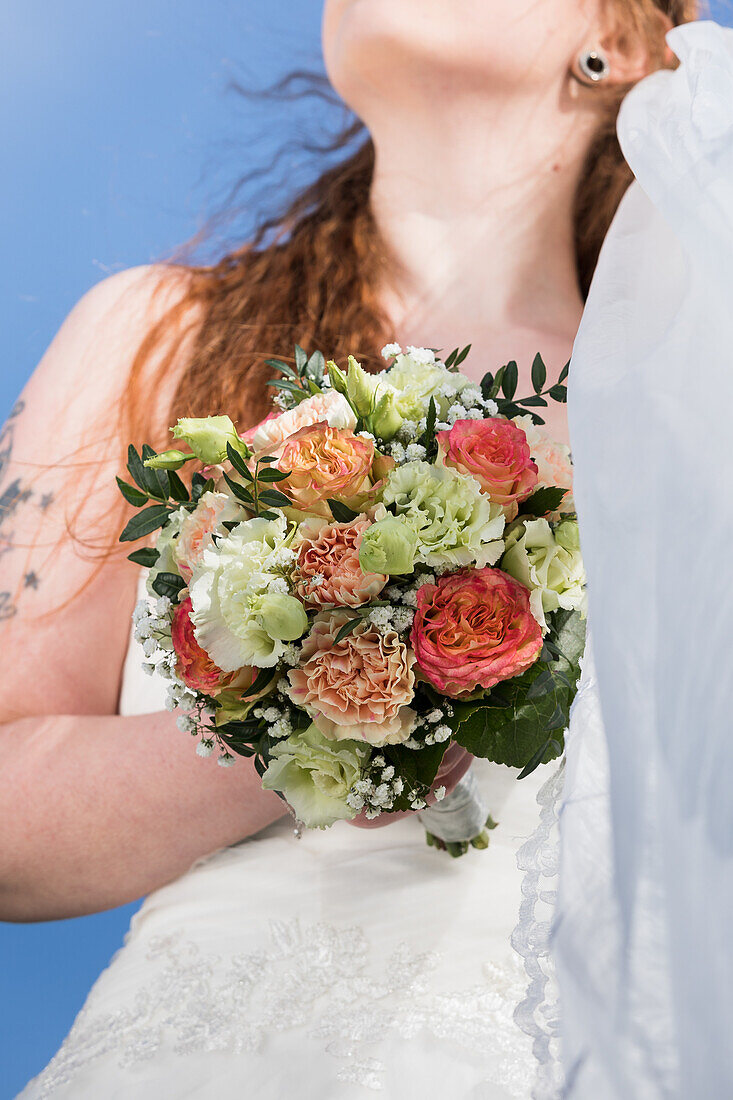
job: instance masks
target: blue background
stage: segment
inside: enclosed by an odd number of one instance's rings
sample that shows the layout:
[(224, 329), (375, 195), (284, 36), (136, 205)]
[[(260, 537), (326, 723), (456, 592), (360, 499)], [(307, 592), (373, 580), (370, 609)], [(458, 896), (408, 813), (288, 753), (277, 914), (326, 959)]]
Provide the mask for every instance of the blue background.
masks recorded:
[[(121, 6), (84, 0), (17, 0), (4, 6), (0, 53), (0, 145), (3, 167), (0, 177), (0, 329), (4, 349), (0, 374), (0, 423), (71, 306), (95, 281), (110, 273), (166, 255), (200, 229), (202, 212), (215, 206), (233, 180), (253, 167), (266, 164), (284, 140), (302, 128), (318, 132), (333, 117), (311, 99), (293, 111), (278, 103), (243, 101), (226, 90), (233, 79), (259, 89), (293, 68), (319, 68), (319, 2), (310, 0), (130, 0)], [(0, 1100), (12, 1097), (54, 1054), (95, 978), (119, 946), (136, 905), (104, 914), (45, 925), (26, 926), (0, 925)], [(308, 174), (309, 164), (294, 152), (283, 160), (279, 175), (291, 186)], [(733, 8), (729, 1), (712, 7), (719, 20), (733, 23)], [(252, 222), (245, 212), (235, 230), (245, 234)], [(254, 210), (259, 192), (251, 186), (244, 193)]]

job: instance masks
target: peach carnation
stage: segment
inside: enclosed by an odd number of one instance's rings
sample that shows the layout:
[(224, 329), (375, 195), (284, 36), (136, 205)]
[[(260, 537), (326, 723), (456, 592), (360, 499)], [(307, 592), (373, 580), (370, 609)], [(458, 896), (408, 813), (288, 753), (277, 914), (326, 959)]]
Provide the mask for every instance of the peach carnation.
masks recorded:
[(533, 460), (538, 468), (537, 487), (556, 487), (568, 490), (560, 505), (559, 512), (575, 512), (575, 506), (572, 494), (573, 472), (570, 447), (556, 441), (540, 426), (535, 424), (529, 415), (523, 415), (514, 418), (513, 422), (525, 432)]
[(369, 602), (379, 594), (389, 579), (386, 575), (363, 572), (359, 562), (359, 552), (363, 534), (372, 522), (367, 515), (362, 514), (350, 522), (307, 521), (301, 525), (299, 536), (302, 540), (298, 549), (296, 576), (296, 591), (308, 608), (357, 607)]
[(457, 420), (450, 430), (437, 433), (441, 456), (445, 465), (474, 477), (491, 500), (505, 509), (508, 519), (513, 519), (518, 510), (518, 502), (529, 496), (537, 485), (537, 467), (533, 461), (525, 433), (511, 421), (500, 417), (481, 420)]
[(319, 423), (324, 423), (333, 428), (351, 430), (355, 429), (357, 421), (354, 412), (345, 397), (333, 389), (324, 393), (314, 395), (300, 402), (297, 406), (279, 415), (271, 415), (259, 424), (251, 434), (251, 444), (253, 451), (261, 453), (274, 453), (291, 436), (303, 428)]
[(179, 535), (174, 548), (174, 557), (180, 571), (185, 580), (190, 580), (194, 568), (201, 560), (204, 552), (212, 543), (212, 537), (225, 521), (242, 520), (242, 509), (231, 496), (220, 492), (208, 492), (203, 494), (194, 511), (187, 515), (182, 522)]
[(289, 671), (290, 697), (295, 704), (304, 708), (324, 735), (333, 740), (362, 739), (375, 746), (399, 743), (409, 738), (415, 715), (409, 706), (414, 694), (413, 654), (394, 631), (382, 632), (367, 620), (363, 620), (350, 634), (336, 643), (335, 637), (349, 619), (349, 613), (336, 611), (319, 615), (302, 647), (300, 666)]
[(373, 439), (358, 436), (349, 430), (340, 430), (323, 423), (318, 423), (301, 429), (288, 439), (281, 450), (278, 464), (280, 469), (289, 473), (288, 478), (277, 485), (292, 501), (294, 506), (303, 511), (328, 517), (331, 513), (326, 498), (350, 499), (358, 497), (371, 489), (370, 472), (375, 455)]
[(427, 584), (419, 589), (411, 639), (419, 670), (432, 685), (448, 696), (459, 697), (479, 689), (489, 689), (499, 682), (519, 675), (535, 662), (542, 648), (542, 631), (530, 609), (530, 592), (525, 586), (498, 569), (488, 567), (480, 569), (466, 569), (439, 579), (435, 585)]

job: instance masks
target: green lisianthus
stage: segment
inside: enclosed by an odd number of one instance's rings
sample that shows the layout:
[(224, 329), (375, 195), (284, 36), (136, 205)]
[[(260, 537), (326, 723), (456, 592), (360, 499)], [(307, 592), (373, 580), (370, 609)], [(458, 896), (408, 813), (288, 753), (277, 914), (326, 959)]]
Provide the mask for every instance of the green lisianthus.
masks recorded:
[(387, 516), (368, 527), (362, 536), (359, 552), (359, 562), (363, 572), (387, 575), (404, 575), (413, 571), (417, 546), (417, 536), (414, 530), (402, 517)]
[(181, 418), (171, 431), (174, 438), (184, 440), (189, 446), (199, 460), (206, 465), (214, 465), (224, 462), (227, 458), (227, 444), (231, 444), (237, 451), (243, 447), (234, 425), (229, 416), (223, 415), (200, 418)]
[(560, 608), (579, 611), (585, 615), (587, 601), (585, 585), (586, 577), (581, 554), (576, 520), (564, 520), (554, 532), (546, 518), (520, 522), (509, 531), (506, 541), (506, 551), (501, 562), (501, 568), (531, 590), (530, 604), (533, 612), (545, 633), (547, 629), (546, 615)]
[[(426, 349), (410, 349), (396, 356), (394, 365), (386, 372), (386, 383), (396, 391), (395, 404), (403, 418), (418, 421), (426, 414), (431, 396), (435, 399), (439, 414), (443, 415), (454, 399), (465, 387), (472, 384), (469, 378), (457, 372), (448, 370), (443, 363), (436, 359), (434, 353)], [(448, 398), (447, 393), (454, 395)]]
[(325, 828), (337, 821), (351, 819), (356, 816), (356, 811), (346, 802), (349, 792), (361, 776), (363, 766), (369, 755), (369, 747), (356, 741), (347, 740), (335, 741), (327, 739), (312, 723), (306, 730), (296, 732), (274, 746), (271, 760), (262, 780), (263, 788), (281, 792), (300, 821), (308, 828)]

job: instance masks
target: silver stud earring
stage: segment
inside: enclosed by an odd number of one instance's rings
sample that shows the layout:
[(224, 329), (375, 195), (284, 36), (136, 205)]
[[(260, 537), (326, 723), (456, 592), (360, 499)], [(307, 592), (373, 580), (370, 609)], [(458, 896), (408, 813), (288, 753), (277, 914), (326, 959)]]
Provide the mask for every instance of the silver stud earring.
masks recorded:
[(574, 67), (571, 72), (574, 78), (584, 85), (591, 86), (603, 81), (610, 75), (610, 64), (605, 54), (598, 48), (582, 50), (577, 59), (577, 72)]

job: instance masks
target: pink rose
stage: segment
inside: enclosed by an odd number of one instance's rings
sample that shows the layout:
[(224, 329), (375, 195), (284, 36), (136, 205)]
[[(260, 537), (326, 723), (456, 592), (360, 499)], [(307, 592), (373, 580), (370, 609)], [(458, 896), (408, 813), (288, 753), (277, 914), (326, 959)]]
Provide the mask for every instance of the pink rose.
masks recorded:
[(302, 647), (300, 665), (288, 672), (291, 701), (305, 709), (325, 736), (337, 740), (361, 738), (375, 746), (399, 743), (409, 738), (415, 714), (408, 705), (414, 694), (413, 655), (394, 630), (382, 632), (365, 619), (354, 630), (339, 642), (334, 639), (350, 617), (348, 613), (336, 611), (319, 615)]
[(278, 467), (289, 474), (287, 479), (278, 483), (278, 487), (290, 498), (296, 508), (309, 513), (329, 517), (331, 513), (326, 498), (354, 499), (369, 495), (371, 488), (370, 472), (375, 455), (374, 440), (355, 435), (352, 431), (335, 429), (323, 423), (318, 423), (302, 429), (288, 439), (280, 451)]
[(554, 487), (568, 489), (559, 508), (559, 513), (575, 512), (575, 506), (572, 494), (573, 472), (570, 447), (556, 441), (540, 426), (535, 424), (529, 415), (514, 417), (514, 423), (522, 429), (526, 435), (532, 457), (538, 468), (538, 487)]
[(542, 649), (542, 631), (530, 609), (530, 592), (523, 585), (498, 569), (486, 567), (479, 569), (466, 569), (439, 579), (435, 585), (428, 584), (419, 588), (411, 641), (419, 669), (428, 681), (440, 691), (453, 697), (469, 694), (480, 688), (487, 690), (499, 682), (519, 675), (534, 663)]
[(251, 432), (251, 439), (247, 439), (255, 452), (273, 454), (291, 436), (303, 428), (319, 423), (324, 423), (334, 428), (352, 430), (356, 427), (357, 420), (353, 410), (344, 396), (333, 389), (324, 393), (314, 395), (302, 401), (292, 409), (278, 415), (272, 413)]
[(180, 678), (189, 689), (209, 695), (214, 695), (244, 677), (247, 687), (252, 681), (253, 671), (246, 669), (236, 673), (226, 673), (217, 667), (197, 641), (190, 616), (192, 609), (191, 600), (188, 598), (176, 607), (172, 624), (172, 641), (178, 659), (176, 669)]
[(302, 540), (298, 552), (296, 576), (296, 591), (308, 608), (357, 607), (369, 602), (379, 594), (389, 579), (386, 575), (363, 572), (359, 562), (359, 550), (363, 533), (373, 522), (363, 513), (351, 522), (332, 522), (306, 521), (300, 528), (299, 536)]
[(194, 511), (187, 515), (181, 525), (179, 536), (174, 545), (174, 556), (181, 573), (185, 580), (190, 580), (194, 568), (200, 561), (205, 550), (212, 545), (213, 537), (225, 521), (238, 521), (242, 519), (241, 507), (227, 494), (216, 492), (208, 492), (203, 494)]
[(508, 519), (513, 519), (518, 509), (518, 502), (529, 496), (537, 485), (537, 465), (533, 462), (525, 433), (510, 420), (498, 417), (482, 420), (457, 420), (450, 430), (437, 433), (441, 456), (445, 465), (474, 477), (492, 501), (505, 508)]

